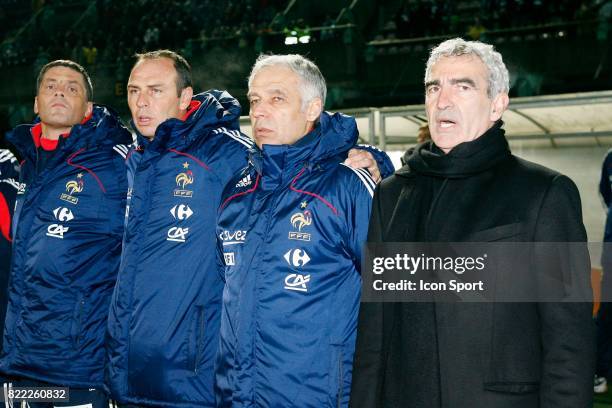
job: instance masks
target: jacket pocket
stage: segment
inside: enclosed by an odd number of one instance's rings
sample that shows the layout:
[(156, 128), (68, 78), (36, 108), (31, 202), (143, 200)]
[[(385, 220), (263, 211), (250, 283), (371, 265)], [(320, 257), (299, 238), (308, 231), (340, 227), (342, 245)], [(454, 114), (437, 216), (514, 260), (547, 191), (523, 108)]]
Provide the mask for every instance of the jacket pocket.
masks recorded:
[(203, 353), (204, 344), (205, 322), (204, 306), (200, 305), (195, 305), (194, 310), (194, 316), (192, 325), (190, 345), (190, 367), (194, 373), (197, 373)]
[(484, 386), (485, 390), (490, 391), (511, 394), (521, 394), (534, 393), (539, 390), (539, 383), (535, 382), (508, 382), (506, 383), (485, 383)]
[(523, 233), (523, 223), (512, 223), (510, 224), (506, 224), (483, 230), (470, 233), (464, 240), (470, 242), (485, 242), (508, 241), (513, 241), (515, 237), (517, 237)]
[(85, 301), (84, 296), (80, 295), (77, 300), (74, 306), (73, 311), (72, 322), (70, 334), (73, 346), (76, 350), (79, 347), (81, 339), (82, 323), (84, 311)]
[(342, 407), (342, 401), (345, 397), (343, 394), (344, 371), (343, 360), (343, 348), (339, 345), (330, 345), (331, 350), (329, 376), (329, 399), (331, 407)]

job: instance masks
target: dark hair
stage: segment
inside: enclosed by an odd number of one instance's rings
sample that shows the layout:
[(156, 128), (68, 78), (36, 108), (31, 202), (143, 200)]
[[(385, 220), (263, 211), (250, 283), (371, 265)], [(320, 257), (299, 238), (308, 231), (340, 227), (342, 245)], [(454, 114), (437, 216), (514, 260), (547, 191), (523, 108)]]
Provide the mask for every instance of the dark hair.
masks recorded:
[(41, 69), (38, 75), (36, 85), (36, 92), (37, 96), (40, 88), (41, 83), (45, 73), (50, 69), (54, 67), (66, 67), (71, 69), (81, 74), (85, 85), (86, 96), (88, 101), (93, 101), (93, 87), (91, 79), (84, 67), (77, 63), (73, 61), (69, 60), (55, 60), (44, 65)]
[(182, 90), (188, 87), (192, 87), (192, 76), (191, 67), (184, 57), (173, 51), (165, 49), (153, 51), (143, 53), (139, 53), (135, 54), (136, 59), (137, 59), (134, 65), (138, 64), (141, 60), (151, 60), (165, 58), (171, 59), (177, 74), (177, 79), (176, 83), (178, 96), (180, 97)]

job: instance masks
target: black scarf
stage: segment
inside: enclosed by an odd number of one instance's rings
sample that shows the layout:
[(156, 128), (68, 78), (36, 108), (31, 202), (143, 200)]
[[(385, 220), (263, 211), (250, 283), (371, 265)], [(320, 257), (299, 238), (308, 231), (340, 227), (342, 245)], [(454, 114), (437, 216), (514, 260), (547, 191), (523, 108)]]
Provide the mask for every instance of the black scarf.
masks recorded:
[(396, 172), (397, 176), (416, 177), (412, 188), (404, 191), (408, 199), (402, 201), (408, 205), (402, 211), (406, 219), (414, 221), (403, 230), (400, 241), (413, 242), (429, 241), (433, 239), (427, 232), (427, 217), (437, 193), (446, 180), (466, 178), (483, 172), (497, 165), (511, 156), (509, 146), (502, 128), (503, 122), (499, 120), (481, 136), (471, 141), (458, 144), (447, 155), (431, 141), (419, 145), (406, 160), (408, 164)]
[[(485, 171), (510, 157), (510, 151), (502, 127), (503, 123), (499, 121), (477, 139), (457, 145), (447, 155), (430, 141), (418, 146), (407, 159), (407, 165), (395, 173), (399, 176), (414, 177), (416, 182), (402, 192), (405, 199), (401, 200), (403, 227), (398, 229), (402, 236), (398, 241), (414, 242), (434, 240), (427, 233), (428, 214), (435, 198), (443, 183), (456, 179), (465, 178)], [(395, 357), (389, 359), (385, 374), (389, 379), (383, 393), (383, 407), (437, 408), (441, 406), (441, 392), (438, 351), (438, 339), (436, 326), (437, 310), (435, 303), (423, 302), (421, 303), (407, 303), (385, 304), (385, 313), (392, 313), (394, 323), (393, 332), (390, 336), (389, 353)], [(390, 237), (394, 240), (399, 237)]]
[[(505, 132), (502, 128), (503, 123), (500, 119), (482, 135), (475, 140), (458, 144), (446, 155), (431, 141), (419, 145), (409, 157), (407, 163), (411, 172), (423, 175), (446, 178), (464, 178), (489, 169), (510, 156), (510, 150), (505, 136)], [(402, 170), (397, 173), (401, 174)]]

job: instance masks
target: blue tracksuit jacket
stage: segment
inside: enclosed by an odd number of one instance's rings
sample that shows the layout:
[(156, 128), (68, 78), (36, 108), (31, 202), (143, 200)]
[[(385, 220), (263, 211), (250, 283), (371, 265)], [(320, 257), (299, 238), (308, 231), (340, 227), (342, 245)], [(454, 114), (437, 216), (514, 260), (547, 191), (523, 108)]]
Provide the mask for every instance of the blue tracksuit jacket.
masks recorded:
[(293, 145), (264, 145), (263, 150), (253, 149), (248, 166), (228, 184), (219, 214), (217, 232), (225, 282), (216, 381), (217, 401), (222, 407), (335, 407), (348, 405), (355, 337), (360, 295), (360, 264), (362, 243), (366, 240), (374, 183), (364, 169), (354, 170), (341, 164), (358, 137), (355, 119), (339, 114), (331, 115), (324, 113), (315, 129)]
[(13, 254), (8, 294), (9, 298), (0, 364), (0, 372), (70, 387), (85, 388), (103, 388), (105, 354), (104, 341), (109, 304), (119, 266), (127, 185), (124, 155), (133, 138), (110, 109), (94, 104), (93, 114), (85, 123), (73, 126), (68, 137), (61, 137), (53, 156), (42, 166), (38, 159), (40, 124), (18, 126), (7, 138), (24, 156), (13, 226)]

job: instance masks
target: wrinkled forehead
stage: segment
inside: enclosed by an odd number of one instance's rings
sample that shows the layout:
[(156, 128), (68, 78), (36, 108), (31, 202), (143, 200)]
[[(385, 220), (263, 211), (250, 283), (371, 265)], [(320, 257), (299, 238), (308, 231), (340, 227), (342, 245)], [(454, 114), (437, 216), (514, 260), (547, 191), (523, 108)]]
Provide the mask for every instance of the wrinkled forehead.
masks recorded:
[(249, 94), (259, 92), (268, 92), (272, 91), (283, 90), (286, 92), (290, 92), (294, 90), (299, 93), (299, 87), (301, 83), (299, 75), (286, 65), (273, 65), (261, 68), (254, 76), (252, 80), (249, 84)]
[(458, 77), (468, 77), (477, 80), (481, 80), (488, 81), (488, 69), (480, 57), (474, 54), (464, 54), (466, 55), (454, 56), (443, 56), (433, 63), (426, 79), (428, 81), (439, 79), (438, 77), (443, 76), (451, 78)]

